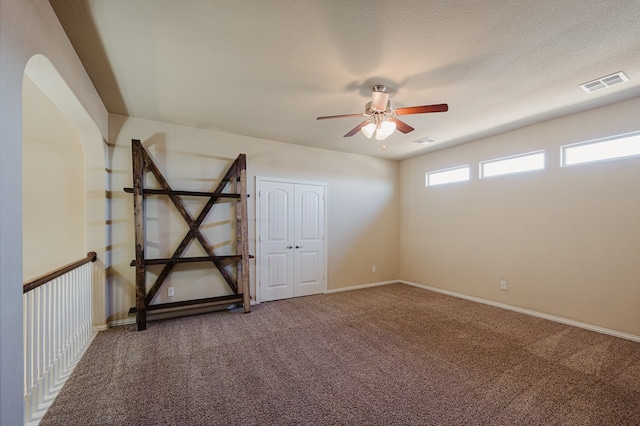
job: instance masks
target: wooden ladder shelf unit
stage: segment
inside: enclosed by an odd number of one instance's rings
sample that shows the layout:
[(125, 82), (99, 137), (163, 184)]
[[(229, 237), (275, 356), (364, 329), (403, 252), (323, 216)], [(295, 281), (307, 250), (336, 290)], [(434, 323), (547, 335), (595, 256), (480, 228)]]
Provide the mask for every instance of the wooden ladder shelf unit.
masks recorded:
[[(187, 191), (173, 190), (139, 140), (132, 139), (133, 188), (124, 188), (125, 192), (134, 194), (135, 246), (135, 259), (130, 264), (136, 268), (136, 306), (128, 312), (136, 314), (136, 322), (138, 330), (146, 330), (147, 311), (206, 304), (211, 305), (242, 304), (245, 312), (250, 312), (248, 234), (247, 211), (246, 154), (240, 154), (228, 170), (214, 192)], [(212, 262), (235, 294), (215, 297), (160, 304), (151, 304), (165, 280), (177, 263)], [(170, 258), (146, 259), (144, 255), (145, 241), (144, 201), (146, 196), (167, 195), (190, 228)], [(237, 255), (218, 256), (201, 231), (200, 227), (214, 204), (222, 198), (232, 198), (237, 200), (235, 211), (236, 215)], [(207, 197), (209, 199), (197, 217), (193, 218), (182, 201), (181, 196)], [(146, 265), (165, 265), (147, 294), (146, 287)], [(195, 238), (205, 250), (207, 256), (191, 257), (183, 257), (183, 253)], [(144, 188), (146, 172), (151, 172), (161, 188), (157, 189)], [(226, 269), (230, 262), (237, 262), (237, 270), (236, 277)], [(230, 182), (235, 193), (222, 192)]]

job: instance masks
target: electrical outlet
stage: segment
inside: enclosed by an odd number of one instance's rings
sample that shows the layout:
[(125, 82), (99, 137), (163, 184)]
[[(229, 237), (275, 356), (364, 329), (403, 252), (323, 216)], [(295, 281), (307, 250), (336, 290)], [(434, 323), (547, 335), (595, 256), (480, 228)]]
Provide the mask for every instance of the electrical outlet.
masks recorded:
[(507, 290), (507, 281), (505, 280), (501, 280), (500, 283), (500, 289), (503, 290)]
[(168, 297), (172, 297), (175, 296), (175, 288), (173, 287), (168, 287)]
[(371, 267), (371, 272), (374, 273), (375, 273), (377, 269), (376, 270), (376, 266), (375, 265)]

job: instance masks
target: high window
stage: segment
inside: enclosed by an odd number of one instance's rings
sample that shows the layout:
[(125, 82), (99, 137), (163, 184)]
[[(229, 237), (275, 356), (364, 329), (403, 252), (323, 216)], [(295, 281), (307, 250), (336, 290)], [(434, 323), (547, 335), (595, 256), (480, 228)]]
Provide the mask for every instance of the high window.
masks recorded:
[(640, 155), (640, 132), (631, 133), (598, 140), (584, 142), (563, 146), (561, 152), (562, 156), (561, 163), (562, 166), (568, 166), (599, 161), (621, 158)]
[(467, 181), (470, 179), (470, 169), (469, 165), (465, 165), (452, 168), (440, 170), (429, 172), (426, 175), (426, 187), (456, 182)]
[(545, 154), (543, 150), (529, 153), (497, 159), (485, 161), (480, 163), (480, 178), (485, 178), (503, 175), (544, 169), (545, 165)]

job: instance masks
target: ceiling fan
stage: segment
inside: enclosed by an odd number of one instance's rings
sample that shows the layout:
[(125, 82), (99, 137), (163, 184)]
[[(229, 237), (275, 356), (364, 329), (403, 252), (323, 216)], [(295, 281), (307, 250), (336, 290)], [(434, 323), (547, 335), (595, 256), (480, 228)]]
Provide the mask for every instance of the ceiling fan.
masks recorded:
[(375, 85), (372, 89), (372, 100), (366, 104), (364, 113), (356, 114), (349, 114), (325, 116), (317, 117), (317, 120), (352, 117), (367, 117), (367, 119), (345, 134), (344, 137), (350, 137), (361, 131), (367, 138), (371, 138), (375, 134), (375, 139), (379, 140), (383, 140), (393, 133), (396, 129), (406, 134), (414, 130), (411, 126), (396, 118), (397, 116), (402, 115), (442, 112), (448, 111), (448, 104), (439, 104), (398, 108), (393, 108), (385, 85)]

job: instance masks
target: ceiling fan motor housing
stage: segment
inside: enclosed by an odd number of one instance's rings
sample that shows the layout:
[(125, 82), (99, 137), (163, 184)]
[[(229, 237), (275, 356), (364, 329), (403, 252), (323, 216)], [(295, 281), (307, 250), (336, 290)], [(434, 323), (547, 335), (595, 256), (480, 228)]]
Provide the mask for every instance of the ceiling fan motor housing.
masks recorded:
[(384, 111), (388, 108), (389, 95), (384, 85), (375, 85), (372, 90), (372, 97), (371, 108), (375, 111)]
[(378, 114), (387, 113), (391, 114), (392, 112), (391, 101), (387, 100), (385, 107), (380, 109), (374, 107), (374, 105), (372, 101), (368, 102), (365, 107), (365, 114), (366, 116), (370, 116)]

